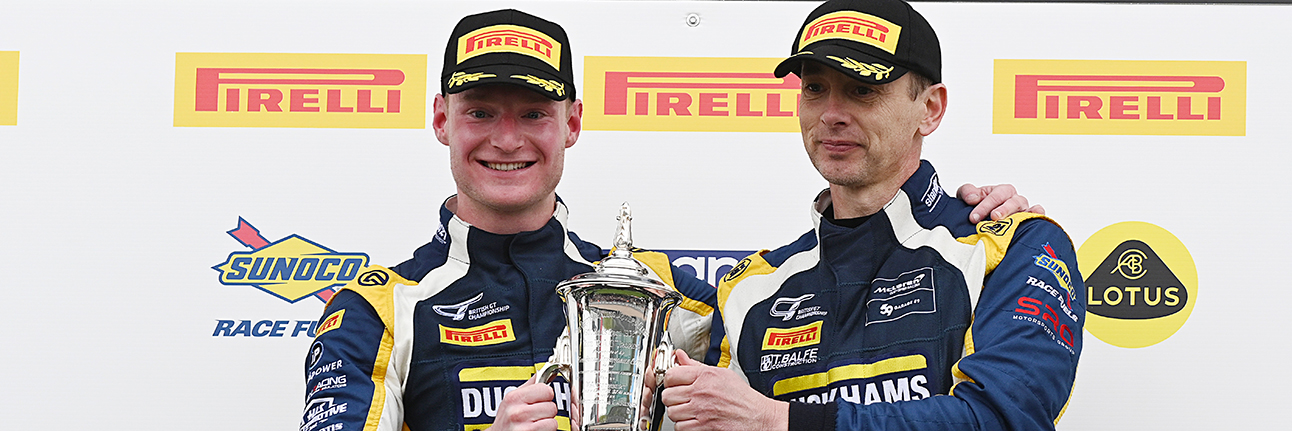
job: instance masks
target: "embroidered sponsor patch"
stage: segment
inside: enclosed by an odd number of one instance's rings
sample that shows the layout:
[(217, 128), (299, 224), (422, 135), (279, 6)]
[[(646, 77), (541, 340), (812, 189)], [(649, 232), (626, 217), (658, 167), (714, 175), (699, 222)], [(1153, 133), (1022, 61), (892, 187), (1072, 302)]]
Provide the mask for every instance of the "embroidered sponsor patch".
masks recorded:
[(819, 344), (821, 340), (822, 321), (818, 321), (807, 325), (791, 328), (768, 328), (765, 334), (763, 342), (763, 350), (787, 350)]
[(473, 327), (460, 329), (439, 325), (442, 343), (474, 347), (504, 343), (516, 340), (511, 319), (504, 319)]
[(867, 325), (894, 321), (912, 314), (936, 313), (936, 299), (932, 267), (926, 267), (904, 273), (893, 279), (876, 278), (872, 283), (871, 299), (867, 301)]
[(320, 325), (316, 333), (318, 337), (331, 330), (339, 328), (342, 324), (344, 314), (346, 310), (342, 309), (335, 312), (328, 316)]

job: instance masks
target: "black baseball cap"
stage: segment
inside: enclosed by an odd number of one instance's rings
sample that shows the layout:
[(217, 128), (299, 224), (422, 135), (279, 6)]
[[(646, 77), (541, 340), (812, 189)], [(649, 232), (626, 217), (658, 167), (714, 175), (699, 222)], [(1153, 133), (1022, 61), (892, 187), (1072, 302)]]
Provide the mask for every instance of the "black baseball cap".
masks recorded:
[(533, 90), (554, 100), (575, 99), (575, 92), (570, 45), (566, 33), (560, 25), (514, 9), (505, 9), (463, 17), (455, 27), (447, 44), (441, 78), (441, 91), (445, 94), (454, 94), (482, 84), (504, 83), (517, 85)]
[(901, 0), (830, 0), (818, 7), (807, 17), (792, 46), (791, 55), (776, 67), (774, 76), (783, 77), (790, 73), (798, 73), (803, 60), (817, 61), (863, 82), (879, 84), (891, 82), (912, 71), (929, 78), (934, 83), (941, 83), (941, 59), (938, 39), (930, 24), (906, 2)]

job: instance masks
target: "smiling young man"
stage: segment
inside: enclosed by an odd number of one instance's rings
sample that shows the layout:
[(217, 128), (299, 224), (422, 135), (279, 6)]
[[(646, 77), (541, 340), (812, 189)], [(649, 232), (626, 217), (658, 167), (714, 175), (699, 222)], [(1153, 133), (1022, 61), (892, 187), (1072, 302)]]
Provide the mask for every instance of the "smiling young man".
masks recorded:
[[(441, 94), (435, 97), (432, 125), (437, 139), (449, 148), (450, 166), (458, 193), (444, 201), (435, 238), (415, 252), (413, 258), (391, 268), (371, 266), (329, 301), (306, 364), (306, 404), (300, 431), (337, 430), (454, 430), (568, 427), (570, 386), (560, 380), (549, 386), (531, 381), (537, 366), (547, 361), (564, 326), (561, 301), (554, 289), (559, 282), (588, 271), (602, 256), (599, 246), (580, 240), (566, 225), (567, 209), (554, 192), (564, 168), (564, 151), (576, 143), (582, 128), (582, 102), (576, 99), (569, 40), (561, 26), (516, 10), (501, 10), (464, 17), (454, 29), (445, 52)], [(634, 253), (655, 276), (687, 297), (674, 314), (671, 334), (678, 345), (699, 356), (706, 352), (716, 290), (668, 264), (668, 258), (655, 252)]]
[(719, 288), (720, 313), (726, 334), (718, 369), (678, 355), (684, 365), (669, 370), (662, 399), (678, 431), (733, 429), (788, 430), (1053, 430), (1071, 394), (1082, 343), (1085, 297), (1071, 241), (1057, 224), (1038, 214), (1018, 213), (998, 221), (966, 223), (971, 208), (944, 194), (931, 163), (919, 159), (924, 137), (936, 131), (947, 109), (947, 87), (942, 83), (938, 39), (927, 21), (902, 0), (832, 0), (809, 14), (788, 57), (775, 69), (777, 77), (796, 72), (801, 78), (800, 124), (804, 146), (814, 166), (831, 185), (812, 202), (815, 228), (790, 245), (750, 256), (723, 278)]
[[(370, 267), (329, 301), (306, 363), (306, 404), (300, 431), (387, 430), (569, 429), (570, 386), (560, 381), (547, 385), (531, 381), (537, 366), (547, 361), (565, 324), (560, 300), (554, 289), (559, 282), (592, 270), (592, 262), (603, 258), (599, 247), (579, 239), (566, 225), (567, 208), (554, 192), (563, 171), (564, 151), (576, 143), (582, 128), (582, 102), (576, 99), (569, 40), (561, 26), (515, 10), (502, 10), (464, 17), (454, 29), (446, 49), (441, 94), (435, 97), (432, 125), (438, 140), (449, 147), (450, 165), (458, 193), (444, 201), (435, 238), (415, 252), (413, 258), (391, 268)], [(685, 299), (671, 314), (670, 335), (675, 344), (695, 357), (707, 354), (716, 290), (687, 273), (671, 266), (666, 255), (635, 251), (654, 276), (682, 293)], [(1014, 211), (1027, 205), (1006, 186), (992, 193), (969, 187), (984, 196), (984, 210)]]

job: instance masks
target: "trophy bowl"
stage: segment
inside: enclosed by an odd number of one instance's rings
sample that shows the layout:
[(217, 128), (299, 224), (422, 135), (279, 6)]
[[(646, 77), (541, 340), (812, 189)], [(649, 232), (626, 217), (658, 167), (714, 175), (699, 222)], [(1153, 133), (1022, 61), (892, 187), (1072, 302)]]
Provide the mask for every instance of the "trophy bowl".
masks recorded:
[(565, 303), (566, 331), (557, 341), (552, 360), (539, 371), (539, 381), (551, 382), (559, 373), (571, 384), (571, 429), (578, 431), (653, 431), (659, 428), (664, 410), (657, 401), (663, 374), (673, 363), (673, 346), (667, 335), (667, 323), (670, 312), (683, 298), (662, 282), (646, 277), (647, 271), (642, 264), (631, 257), (630, 213), (625, 203), (621, 210), (614, 251), (595, 266), (595, 271), (578, 275), (559, 284), (556, 289)]

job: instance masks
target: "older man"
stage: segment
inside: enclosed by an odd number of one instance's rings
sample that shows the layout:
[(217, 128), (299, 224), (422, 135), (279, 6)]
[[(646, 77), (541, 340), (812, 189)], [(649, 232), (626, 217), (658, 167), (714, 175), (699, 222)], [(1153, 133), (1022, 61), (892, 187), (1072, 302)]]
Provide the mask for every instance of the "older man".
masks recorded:
[(775, 69), (778, 76), (796, 72), (801, 78), (800, 124), (804, 146), (813, 164), (830, 185), (813, 202), (815, 228), (790, 245), (748, 256), (719, 285), (720, 314), (726, 331), (719, 368), (705, 366), (678, 354), (685, 366), (669, 370), (662, 399), (679, 431), (723, 429), (798, 430), (1053, 430), (1070, 397), (1082, 344), (1085, 298), (1071, 240), (1057, 224), (1039, 214), (1019, 213), (998, 221), (966, 222), (970, 208), (943, 193), (932, 165), (920, 158), (923, 138), (936, 130), (946, 111), (947, 88), (941, 81), (939, 40), (926, 20), (902, 0), (831, 0), (811, 12), (797, 36), (790, 56)]

